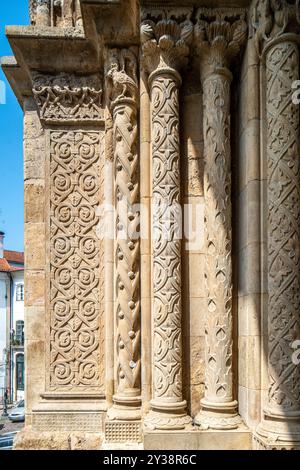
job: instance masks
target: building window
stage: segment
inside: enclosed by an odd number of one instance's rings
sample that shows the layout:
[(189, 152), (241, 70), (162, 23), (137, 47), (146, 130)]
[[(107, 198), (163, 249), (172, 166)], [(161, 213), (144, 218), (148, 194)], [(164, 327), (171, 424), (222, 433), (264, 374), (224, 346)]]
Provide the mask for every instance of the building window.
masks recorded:
[(22, 354), (18, 354), (16, 357), (16, 372), (17, 390), (23, 391), (24, 389), (24, 355)]
[(24, 284), (18, 284), (16, 290), (16, 300), (19, 301), (24, 301)]
[(24, 344), (24, 322), (23, 320), (19, 320), (17, 321), (16, 322), (16, 332), (15, 337), (17, 344), (21, 345)]

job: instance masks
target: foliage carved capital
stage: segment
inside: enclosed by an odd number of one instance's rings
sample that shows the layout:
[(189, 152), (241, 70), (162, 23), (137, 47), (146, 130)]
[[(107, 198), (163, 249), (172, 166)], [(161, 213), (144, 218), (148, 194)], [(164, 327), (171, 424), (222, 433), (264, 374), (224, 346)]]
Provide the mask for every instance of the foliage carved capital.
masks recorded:
[(196, 50), (200, 56), (202, 72), (205, 74), (213, 72), (220, 69), (228, 69), (232, 60), (236, 57), (245, 43), (247, 38), (247, 32), (246, 11), (242, 9), (210, 9), (202, 8), (197, 11), (196, 19), (197, 21), (194, 32)]
[(255, 0), (252, 5), (250, 16), (250, 35), (254, 38), (257, 51), (260, 54), (269, 43), (275, 39), (279, 39), (284, 35), (288, 33), (300, 33), (300, 0)]

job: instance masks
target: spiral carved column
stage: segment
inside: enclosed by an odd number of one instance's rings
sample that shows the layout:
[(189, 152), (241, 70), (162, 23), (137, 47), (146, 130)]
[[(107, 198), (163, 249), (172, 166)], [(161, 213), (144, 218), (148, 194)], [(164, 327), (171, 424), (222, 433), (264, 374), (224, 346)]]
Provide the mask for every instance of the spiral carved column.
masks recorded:
[[(140, 441), (141, 397), (141, 351), (140, 312), (140, 244), (138, 231), (139, 225), (139, 181), (138, 160), (137, 95), (138, 89), (136, 71), (136, 57), (130, 49), (114, 50), (110, 51), (110, 66), (107, 76), (111, 99), (111, 107), (113, 115), (113, 130), (114, 152), (116, 225), (115, 259), (116, 328), (115, 335), (116, 353), (115, 368), (116, 392), (113, 398), (114, 406), (108, 411), (108, 421), (106, 425), (106, 438), (110, 441)], [(122, 422), (112, 424), (108, 422), (114, 420)], [(121, 423), (126, 420), (126, 424)]]
[(181, 234), (180, 199), (180, 158), (179, 135), (179, 90), (181, 79), (178, 71), (183, 64), (188, 53), (187, 43), (192, 32), (192, 27), (188, 19), (182, 26), (171, 20), (157, 22), (145, 21), (142, 26), (143, 53), (149, 74), (149, 84), (151, 92), (152, 114), (152, 171), (153, 213), (152, 226), (153, 248), (153, 395), (151, 402), (151, 410), (145, 420), (146, 427), (154, 429), (183, 429), (191, 420), (186, 411), (186, 405), (182, 392), (182, 342), (181, 319), (182, 314), (181, 295)]
[(247, 27), (242, 13), (238, 13), (239, 19), (234, 14), (230, 22), (230, 15), (214, 9), (211, 18), (207, 11), (198, 10), (198, 22), (195, 28), (195, 40), (200, 56), (200, 62), (204, 109), (203, 114), (204, 156), (205, 163), (204, 178), (205, 212), (206, 254), (205, 277), (208, 298), (205, 333), (205, 394), (201, 402), (201, 409), (194, 422), (204, 428), (231, 429), (238, 427), (240, 420), (237, 411), (237, 403), (234, 399), (232, 357), (233, 328), (232, 323), (232, 243), (231, 168), (230, 119), (230, 88), (232, 77), (229, 67), (230, 61), (239, 50), (246, 38)]

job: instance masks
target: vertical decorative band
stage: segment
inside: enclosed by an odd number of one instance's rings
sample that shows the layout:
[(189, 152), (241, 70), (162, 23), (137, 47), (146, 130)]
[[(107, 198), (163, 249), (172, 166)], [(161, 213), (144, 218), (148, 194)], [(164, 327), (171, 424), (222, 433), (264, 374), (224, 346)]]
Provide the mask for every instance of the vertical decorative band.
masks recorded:
[(292, 83), (299, 79), (299, 55), (297, 43), (289, 42), (281, 42), (270, 49), (266, 56), (267, 90), (267, 152), (268, 174), (268, 296), (269, 379), (268, 410), (275, 413), (296, 412), (300, 418), (300, 367), (292, 362), (292, 342), (300, 337), (300, 258), (300, 163), (299, 154), (300, 148), (299, 105), (292, 103)]
[(50, 348), (48, 391), (83, 393), (99, 392), (103, 386), (103, 365), (101, 343), (103, 328), (100, 312), (100, 245), (97, 229), (99, 219), (97, 212), (100, 203), (99, 176), (100, 148), (100, 132), (69, 131), (50, 131), (50, 219), (49, 236), (50, 250), (49, 254), (50, 334), (49, 344)]
[(116, 392), (113, 398), (114, 406), (110, 410), (108, 416), (110, 420), (133, 420), (140, 419), (141, 396), (141, 368), (140, 295), (140, 255), (139, 222), (140, 217), (139, 206), (139, 172), (137, 115), (138, 109), (138, 90), (136, 57), (131, 49), (114, 49), (110, 51), (107, 79), (113, 116), (114, 165), (115, 173), (116, 236), (115, 249), (115, 259), (116, 273), (115, 280), (116, 302)]

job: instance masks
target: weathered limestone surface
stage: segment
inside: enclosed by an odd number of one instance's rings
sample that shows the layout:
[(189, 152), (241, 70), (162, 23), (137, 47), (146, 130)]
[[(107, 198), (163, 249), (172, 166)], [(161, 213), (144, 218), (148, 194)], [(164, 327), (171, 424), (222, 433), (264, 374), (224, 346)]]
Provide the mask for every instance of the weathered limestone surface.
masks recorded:
[(30, 26), (6, 28), (15, 57), (2, 59), (2, 66), (24, 112), (26, 348), (26, 424), (14, 443), (16, 449), (247, 449), (300, 449), (300, 366), (293, 362), (294, 341), (300, 340), (299, 277), (300, 208), (299, 149), (300, 142), (299, 105), (291, 100), (299, 75), (300, 7), (298, 0), (186, 0), (181, 2), (142, 0), (30, 0)]

